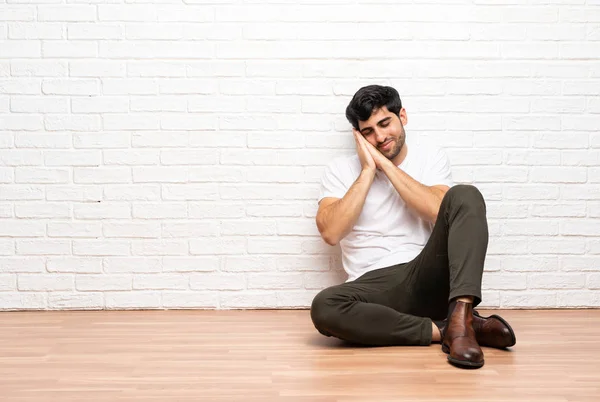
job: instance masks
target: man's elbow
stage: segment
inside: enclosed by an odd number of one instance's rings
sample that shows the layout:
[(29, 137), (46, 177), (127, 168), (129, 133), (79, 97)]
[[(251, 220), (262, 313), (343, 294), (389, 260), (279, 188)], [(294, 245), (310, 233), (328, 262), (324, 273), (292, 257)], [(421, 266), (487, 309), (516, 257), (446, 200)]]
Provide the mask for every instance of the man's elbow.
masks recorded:
[(329, 231), (324, 228), (320, 225), (318, 225), (319, 232), (322, 238), (328, 245), (333, 246), (337, 245), (339, 241), (340, 240)]
[(330, 232), (319, 218), (317, 218), (316, 221), (317, 227), (320, 234), (322, 238), (328, 245), (333, 246), (337, 245), (339, 241), (339, 239)]
[(331, 246), (335, 246), (339, 243), (339, 239), (329, 234), (325, 233), (321, 233), (321, 236), (324, 241), (329, 245)]

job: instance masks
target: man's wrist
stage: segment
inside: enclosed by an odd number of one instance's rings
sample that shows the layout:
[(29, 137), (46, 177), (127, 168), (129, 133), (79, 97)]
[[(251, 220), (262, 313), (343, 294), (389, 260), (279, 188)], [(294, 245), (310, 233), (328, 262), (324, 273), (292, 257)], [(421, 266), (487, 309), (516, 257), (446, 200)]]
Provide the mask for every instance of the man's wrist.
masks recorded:
[(360, 173), (359, 178), (363, 178), (371, 180), (375, 179), (374, 178), (376, 173), (376, 169), (367, 168), (363, 168)]

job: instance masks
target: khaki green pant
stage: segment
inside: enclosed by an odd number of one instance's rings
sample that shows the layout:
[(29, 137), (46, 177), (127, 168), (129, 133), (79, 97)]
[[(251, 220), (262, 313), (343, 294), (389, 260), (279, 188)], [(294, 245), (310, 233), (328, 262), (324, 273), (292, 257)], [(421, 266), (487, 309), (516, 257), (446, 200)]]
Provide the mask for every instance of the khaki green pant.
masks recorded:
[(474, 296), (474, 307), (481, 302), (481, 283), (488, 242), (488, 232), (485, 201), (477, 188), (469, 185), (456, 185), (447, 192), (441, 204), (437, 220), (429, 240), (419, 255), (410, 262), (371, 271), (353, 281), (327, 288), (316, 295), (311, 306), (311, 318), (318, 331), (327, 336), (333, 336), (354, 343), (369, 345), (430, 345), (432, 335), (432, 320), (442, 320), (446, 318), (449, 301), (459, 296)]

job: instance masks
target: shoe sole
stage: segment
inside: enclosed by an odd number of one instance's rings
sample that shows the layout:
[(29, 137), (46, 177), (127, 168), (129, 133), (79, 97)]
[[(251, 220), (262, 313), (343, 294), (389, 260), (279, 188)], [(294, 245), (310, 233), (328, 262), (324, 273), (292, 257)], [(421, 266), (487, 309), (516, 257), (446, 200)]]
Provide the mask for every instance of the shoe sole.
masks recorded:
[(450, 363), (458, 367), (462, 368), (466, 368), (473, 369), (480, 368), (484, 365), (484, 361), (483, 361), (479, 363), (472, 362), (455, 359), (450, 356), (446, 357)]
[(442, 351), (447, 354), (448, 354), (447, 359), (450, 363), (461, 368), (479, 368), (483, 366), (484, 365), (484, 361), (478, 363), (460, 360), (454, 358), (449, 355), (449, 348), (444, 344), (442, 344)]

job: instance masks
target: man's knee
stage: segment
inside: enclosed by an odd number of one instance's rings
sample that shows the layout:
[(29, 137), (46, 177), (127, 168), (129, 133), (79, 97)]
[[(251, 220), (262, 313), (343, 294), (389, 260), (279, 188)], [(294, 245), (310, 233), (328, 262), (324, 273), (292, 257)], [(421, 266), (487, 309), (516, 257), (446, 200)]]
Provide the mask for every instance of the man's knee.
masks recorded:
[(482, 207), (484, 213), (486, 208), (484, 198), (479, 189), (472, 185), (467, 185), (462, 184), (453, 186), (449, 189), (446, 195), (455, 206), (471, 206)]
[(333, 298), (334, 294), (332, 287), (323, 290), (316, 295), (312, 302), (310, 311), (312, 322), (317, 330), (324, 335), (331, 336), (328, 330), (331, 326), (336, 315), (335, 303)]

